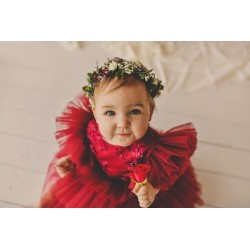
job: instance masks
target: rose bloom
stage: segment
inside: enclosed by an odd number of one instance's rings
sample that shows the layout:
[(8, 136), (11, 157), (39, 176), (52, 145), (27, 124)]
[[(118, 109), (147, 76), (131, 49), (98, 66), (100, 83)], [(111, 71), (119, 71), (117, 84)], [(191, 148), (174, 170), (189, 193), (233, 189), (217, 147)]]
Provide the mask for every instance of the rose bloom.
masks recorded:
[(101, 75), (107, 75), (109, 71), (108, 69), (103, 69), (101, 73), (103, 74)]
[(147, 164), (138, 164), (133, 170), (132, 172), (127, 175), (131, 178), (131, 180), (136, 182), (139, 183), (143, 183), (148, 177), (151, 166)]

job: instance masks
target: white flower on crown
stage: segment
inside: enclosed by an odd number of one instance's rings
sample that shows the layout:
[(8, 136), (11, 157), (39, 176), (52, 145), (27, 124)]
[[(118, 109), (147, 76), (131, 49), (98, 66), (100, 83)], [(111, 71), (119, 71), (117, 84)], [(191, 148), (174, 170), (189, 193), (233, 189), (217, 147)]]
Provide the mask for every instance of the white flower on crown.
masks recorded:
[(145, 78), (145, 81), (147, 81), (149, 80), (149, 76), (145, 76), (144, 80)]
[(127, 63), (126, 63), (124, 68), (125, 72), (125, 73), (130, 74), (134, 71), (132, 70), (134, 70), (132, 65)]
[(109, 65), (108, 69), (111, 71), (114, 71), (117, 67), (117, 63), (114, 61), (112, 61)]
[(133, 71), (131, 69), (127, 68), (125, 68), (125, 73), (127, 74), (131, 74)]
[(157, 85), (158, 81), (156, 78), (154, 78), (153, 83), (153, 84)]

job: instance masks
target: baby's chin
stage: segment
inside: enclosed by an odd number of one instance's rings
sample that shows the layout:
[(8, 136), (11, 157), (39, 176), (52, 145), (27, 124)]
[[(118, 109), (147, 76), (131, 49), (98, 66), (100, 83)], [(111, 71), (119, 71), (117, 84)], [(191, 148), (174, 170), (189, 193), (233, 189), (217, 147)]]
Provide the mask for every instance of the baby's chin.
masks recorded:
[(135, 141), (131, 141), (133, 142), (117, 142), (115, 145), (123, 147), (127, 147), (133, 144)]
[(109, 140), (104, 140), (107, 142), (112, 145), (117, 146), (125, 147), (129, 146), (135, 142), (136, 141), (123, 141)]
[(124, 137), (116, 137), (112, 139), (108, 139), (104, 138), (105, 141), (112, 145), (117, 146), (126, 147), (131, 145), (138, 139), (132, 138), (126, 138), (126, 136)]

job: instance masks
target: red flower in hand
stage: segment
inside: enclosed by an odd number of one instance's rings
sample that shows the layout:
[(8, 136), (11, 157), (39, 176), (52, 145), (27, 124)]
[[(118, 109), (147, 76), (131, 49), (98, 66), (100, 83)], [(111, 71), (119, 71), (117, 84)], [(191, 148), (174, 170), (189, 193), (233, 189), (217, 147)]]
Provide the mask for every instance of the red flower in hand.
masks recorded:
[(138, 164), (128, 175), (131, 179), (131, 181), (129, 186), (132, 190), (135, 185), (135, 183), (141, 184), (139, 185), (142, 186), (146, 184), (148, 179), (149, 172), (151, 168), (151, 166), (147, 164)]

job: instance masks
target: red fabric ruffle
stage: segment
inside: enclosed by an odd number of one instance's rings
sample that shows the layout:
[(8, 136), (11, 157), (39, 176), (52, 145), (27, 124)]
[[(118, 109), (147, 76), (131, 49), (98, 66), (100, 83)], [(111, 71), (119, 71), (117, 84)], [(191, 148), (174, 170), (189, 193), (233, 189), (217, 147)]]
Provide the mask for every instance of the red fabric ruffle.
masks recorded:
[[(86, 130), (89, 123), (93, 118), (88, 99), (81, 93), (66, 107), (61, 116), (56, 119), (57, 128), (56, 137), (59, 144), (59, 151), (50, 164), (42, 195), (40, 206), (43, 207), (139, 207), (137, 198), (128, 187), (130, 180), (122, 180), (121, 178), (107, 175), (90, 148), (90, 142), (87, 137)], [(200, 198), (200, 186), (197, 182), (193, 169), (190, 163), (190, 158), (195, 150), (197, 141), (196, 136), (196, 132), (191, 123), (173, 128), (165, 133), (161, 133), (151, 128), (150, 127), (143, 141), (149, 149), (147, 161), (151, 166), (150, 181), (153, 186), (161, 190), (158, 194), (156, 200), (151, 207), (192, 207), (203, 204)], [(77, 166), (67, 175), (63, 178), (59, 177), (55, 169), (55, 163), (59, 157), (70, 155), (71, 159)]]
[(187, 169), (190, 165), (190, 158), (194, 152), (196, 148), (197, 140), (197, 135), (196, 131), (191, 123), (189, 123), (170, 129), (169, 131), (160, 134), (156, 131), (152, 129), (152, 137), (158, 138), (155, 142), (148, 161), (149, 164), (154, 167), (152, 168), (150, 180), (154, 185), (156, 187), (161, 190), (167, 191), (176, 181)]

